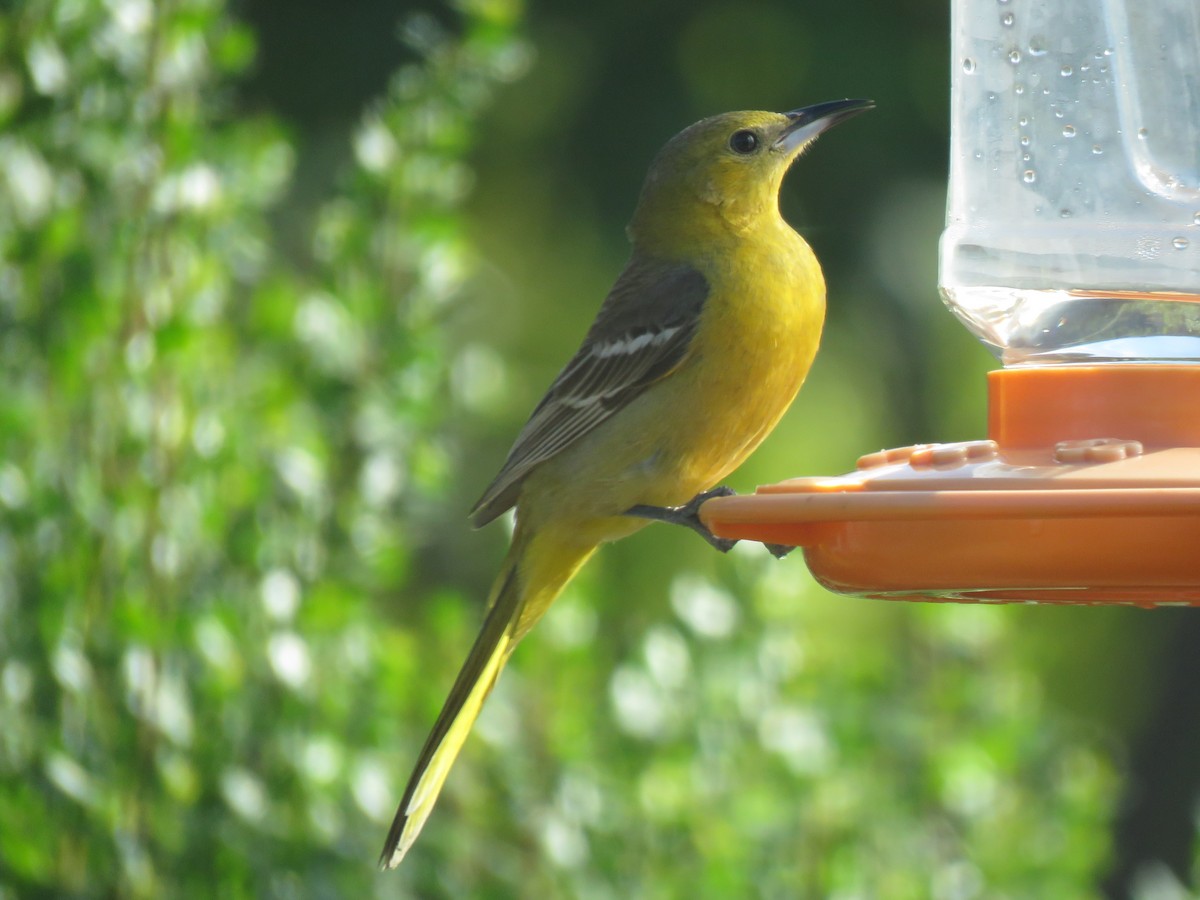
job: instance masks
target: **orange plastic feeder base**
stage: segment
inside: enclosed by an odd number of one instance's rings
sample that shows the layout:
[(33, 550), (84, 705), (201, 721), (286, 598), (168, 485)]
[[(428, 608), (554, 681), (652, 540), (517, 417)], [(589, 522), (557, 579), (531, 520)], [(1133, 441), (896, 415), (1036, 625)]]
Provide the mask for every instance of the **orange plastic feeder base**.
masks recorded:
[(976, 602), (1130, 603), (1145, 606), (1172, 604), (1200, 605), (1200, 366), (1115, 365), (1011, 368), (989, 373), (989, 440), (896, 448), (862, 456), (854, 473), (832, 478), (797, 478), (761, 488), (753, 495), (713, 499), (702, 506), (701, 519), (718, 536), (801, 546), (809, 566), (820, 583), (839, 593), (894, 599)]

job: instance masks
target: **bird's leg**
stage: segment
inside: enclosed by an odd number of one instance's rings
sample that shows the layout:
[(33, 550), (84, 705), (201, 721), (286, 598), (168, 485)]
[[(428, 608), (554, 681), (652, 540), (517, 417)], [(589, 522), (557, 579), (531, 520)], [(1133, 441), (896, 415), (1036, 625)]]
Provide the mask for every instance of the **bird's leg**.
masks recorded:
[[(712, 533), (699, 517), (699, 509), (706, 501), (718, 497), (736, 496), (736, 492), (730, 488), (722, 485), (697, 495), (684, 505), (676, 507), (663, 507), (647, 505), (636, 505), (625, 511), (625, 515), (634, 516), (686, 527), (694, 531), (713, 547), (723, 553), (728, 552), (738, 541), (734, 539), (719, 538)], [(764, 543), (763, 545), (775, 558), (782, 559), (795, 548), (787, 545)]]
[(646, 505), (636, 505), (625, 511), (624, 515), (634, 516), (686, 527), (697, 533), (713, 547), (723, 553), (728, 552), (738, 541), (715, 536), (699, 518), (699, 508), (707, 501), (716, 497), (734, 496), (736, 492), (726, 486), (719, 486), (710, 490), (698, 494), (685, 504), (677, 507), (665, 507)]

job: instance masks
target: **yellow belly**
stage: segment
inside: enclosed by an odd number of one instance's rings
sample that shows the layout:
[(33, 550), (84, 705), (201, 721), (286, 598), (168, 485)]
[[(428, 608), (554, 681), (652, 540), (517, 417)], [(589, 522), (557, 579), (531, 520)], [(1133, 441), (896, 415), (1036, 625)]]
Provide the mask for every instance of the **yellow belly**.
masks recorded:
[[(772, 430), (791, 403), (815, 357), (824, 315), (824, 283), (814, 257), (799, 237), (789, 232), (793, 240), (782, 254), (777, 247), (764, 247), (760, 254), (747, 253), (705, 273), (711, 287), (702, 322), (689, 353), (678, 368), (592, 432), (529, 474), (518, 514), (530, 521), (556, 518), (560, 528), (576, 528), (581, 541), (605, 541), (623, 537), (646, 523), (620, 515), (633, 505), (679, 505), (721, 481), (743, 461)], [(531, 508), (525, 497), (554, 498), (541, 509)]]

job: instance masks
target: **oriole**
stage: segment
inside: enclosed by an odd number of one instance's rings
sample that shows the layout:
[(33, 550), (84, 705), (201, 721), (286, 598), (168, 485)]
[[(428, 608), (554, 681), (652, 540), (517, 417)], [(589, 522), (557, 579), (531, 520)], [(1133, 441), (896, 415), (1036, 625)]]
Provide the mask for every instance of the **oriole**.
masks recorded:
[(476, 528), (516, 506), (516, 524), (511, 546), (490, 593), (485, 621), (416, 764), (383, 848), (380, 865), (397, 866), (425, 823), (457, 754), (509, 655), (598, 546), (644, 528), (646, 507), (676, 507), (717, 483), (738, 466), (776, 425), (804, 380), (816, 353), (824, 317), (825, 283), (813, 251), (779, 214), (778, 191), (788, 166), (821, 132), (874, 105), (866, 100), (836, 100), (783, 113), (733, 112), (702, 120), (670, 139), (651, 165), (629, 228), (632, 254), (576, 353), (557, 377), (519, 435), (503, 467), (470, 514)]

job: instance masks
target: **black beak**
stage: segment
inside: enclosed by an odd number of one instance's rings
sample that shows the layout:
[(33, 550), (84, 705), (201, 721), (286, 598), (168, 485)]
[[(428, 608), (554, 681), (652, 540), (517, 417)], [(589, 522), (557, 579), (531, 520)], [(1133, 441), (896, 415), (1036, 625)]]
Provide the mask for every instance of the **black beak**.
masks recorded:
[(875, 106), (874, 101), (866, 99), (845, 99), (820, 103), (786, 112), (789, 122), (774, 145), (775, 149), (781, 149), (789, 152), (797, 150), (830, 128), (854, 116)]

